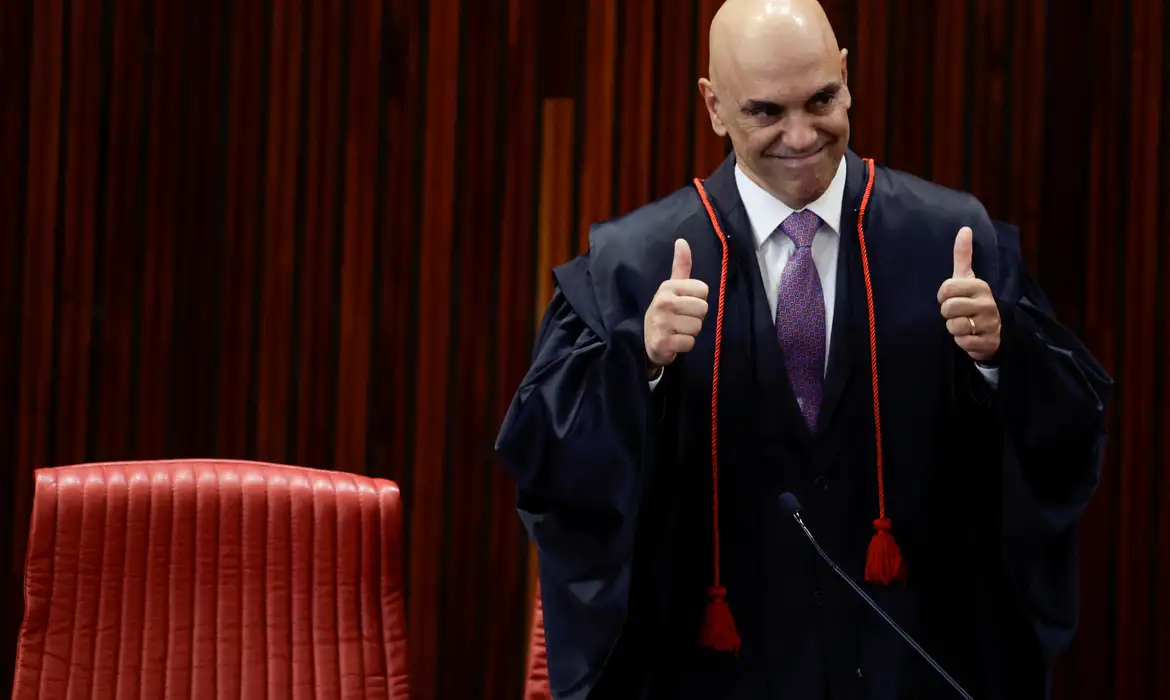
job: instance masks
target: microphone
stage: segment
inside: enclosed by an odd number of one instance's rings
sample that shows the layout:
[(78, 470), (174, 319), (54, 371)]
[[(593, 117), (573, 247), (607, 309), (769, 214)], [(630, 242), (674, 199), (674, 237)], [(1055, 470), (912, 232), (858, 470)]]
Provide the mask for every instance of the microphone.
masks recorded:
[(848, 577), (822, 549), (804, 523), (800, 515), (800, 504), (796, 497), (790, 492), (784, 492), (779, 497), (779, 503), (782, 510), (786, 515), (792, 516), (821, 557), (839, 576), (911, 646), (966, 700), (973, 700), (969, 694), (879, 606), (856, 584)]

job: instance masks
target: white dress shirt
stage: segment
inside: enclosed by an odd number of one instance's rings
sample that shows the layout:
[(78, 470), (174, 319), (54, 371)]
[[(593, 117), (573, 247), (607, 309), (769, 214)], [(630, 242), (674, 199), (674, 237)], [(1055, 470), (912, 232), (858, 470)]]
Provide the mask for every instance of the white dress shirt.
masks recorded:
[[(752, 229), (761, 274), (773, 321), (776, 315), (778, 294), (782, 273), (795, 249), (795, 243), (778, 228), (795, 211), (750, 179), (737, 164), (735, 171), (737, 187)], [(822, 224), (812, 240), (812, 258), (819, 274), (825, 305), (825, 344), (826, 372), (834, 318), (842, 204), (846, 177), (846, 162), (843, 156), (831, 183), (822, 195), (805, 208), (820, 217)]]
[[(737, 188), (751, 227), (766, 298), (772, 300), (770, 311), (774, 322), (781, 275), (795, 248), (794, 242), (779, 229), (780, 224), (795, 211), (755, 183), (736, 165), (735, 172)], [(841, 218), (847, 167), (843, 156), (833, 179), (823, 194), (805, 208), (820, 217), (822, 223), (812, 242), (812, 258), (820, 276), (826, 315), (825, 322), (826, 336), (825, 343), (826, 373), (831, 342), (836, 296), (836, 286), (841, 234)], [(998, 368), (976, 365), (980, 372), (994, 388), (998, 383)], [(650, 383), (653, 390), (664, 372), (660, 372)]]

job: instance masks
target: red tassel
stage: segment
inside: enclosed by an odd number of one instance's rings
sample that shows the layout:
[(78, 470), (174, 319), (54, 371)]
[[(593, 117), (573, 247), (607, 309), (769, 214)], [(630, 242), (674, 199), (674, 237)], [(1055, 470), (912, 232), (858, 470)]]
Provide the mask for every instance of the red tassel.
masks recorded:
[(894, 580), (904, 585), (908, 578), (908, 571), (901, 552), (892, 534), (892, 522), (887, 518), (880, 518), (872, 522), (876, 531), (869, 545), (865, 570), (865, 581), (879, 583), (889, 586)]
[(729, 652), (734, 655), (738, 653), (741, 643), (731, 611), (725, 600), (726, 590), (721, 586), (713, 586), (708, 589), (708, 602), (702, 623), (700, 641), (703, 646), (722, 652)]

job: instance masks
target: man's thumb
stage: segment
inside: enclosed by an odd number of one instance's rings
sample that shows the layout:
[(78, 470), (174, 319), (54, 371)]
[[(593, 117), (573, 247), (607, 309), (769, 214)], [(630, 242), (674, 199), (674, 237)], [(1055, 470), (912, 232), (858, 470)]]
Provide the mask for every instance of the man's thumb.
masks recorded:
[(959, 231), (954, 243), (954, 263), (953, 278), (969, 278), (974, 277), (972, 266), (972, 250), (973, 246), (972, 239), (973, 233), (969, 227), (963, 227)]
[(689, 279), (691, 274), (692, 262), (691, 252), (688, 243), (683, 239), (677, 239), (675, 245), (671, 279), (678, 280)]

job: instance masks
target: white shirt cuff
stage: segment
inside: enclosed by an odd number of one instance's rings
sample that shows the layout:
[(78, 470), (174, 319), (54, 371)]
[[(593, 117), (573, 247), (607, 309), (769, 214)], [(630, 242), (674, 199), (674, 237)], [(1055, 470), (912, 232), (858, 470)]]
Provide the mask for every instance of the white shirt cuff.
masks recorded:
[(976, 367), (980, 373), (992, 388), (994, 389), (998, 387), (999, 377), (999, 368), (995, 367), (985, 366), (977, 362)]
[(654, 390), (661, 380), (664, 373), (664, 368), (660, 367), (655, 377), (649, 381), (649, 387), (652, 392)]

